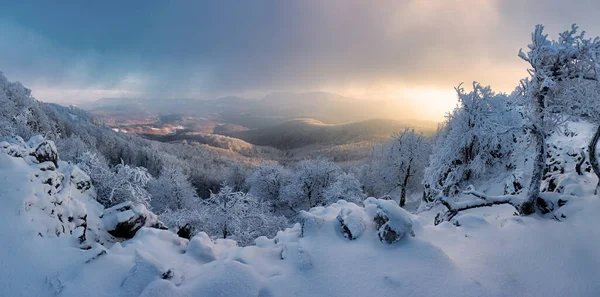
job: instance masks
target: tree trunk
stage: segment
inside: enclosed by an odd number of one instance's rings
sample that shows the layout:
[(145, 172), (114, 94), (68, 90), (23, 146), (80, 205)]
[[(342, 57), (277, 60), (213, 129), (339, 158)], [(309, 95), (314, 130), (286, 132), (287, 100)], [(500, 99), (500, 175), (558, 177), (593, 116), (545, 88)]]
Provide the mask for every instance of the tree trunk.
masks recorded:
[(595, 193), (597, 196), (600, 185), (600, 166), (599, 162), (597, 158), (596, 149), (598, 142), (600, 138), (600, 125), (598, 125), (596, 129), (596, 131), (593, 138), (592, 139), (589, 144), (588, 150), (590, 163), (593, 170), (599, 180), (596, 186)]
[(400, 198), (399, 205), (400, 207), (404, 207), (406, 202), (406, 190), (408, 182), (410, 175), (411, 165), (409, 164), (402, 184)]
[(519, 211), (522, 214), (526, 215), (531, 214), (535, 212), (535, 201), (539, 196), (541, 183), (543, 178), (544, 170), (546, 163), (546, 159), (545, 136), (542, 131), (536, 131), (533, 133), (535, 144), (535, 156), (533, 162), (533, 170), (530, 182), (528, 187), (527, 196), (525, 200), (522, 204)]

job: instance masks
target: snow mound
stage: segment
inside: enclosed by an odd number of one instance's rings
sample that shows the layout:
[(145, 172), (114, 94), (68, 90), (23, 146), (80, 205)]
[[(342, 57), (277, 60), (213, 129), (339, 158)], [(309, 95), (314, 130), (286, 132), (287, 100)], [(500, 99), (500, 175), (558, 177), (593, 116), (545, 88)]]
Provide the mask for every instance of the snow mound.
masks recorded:
[[(372, 212), (355, 204), (341, 200), (329, 206), (314, 208), (304, 214), (308, 223), (303, 234), (301, 223), (280, 232), (273, 238), (260, 237), (256, 240), (257, 246), (240, 247), (232, 240), (213, 240), (202, 231), (190, 240), (180, 238), (172, 231), (141, 227), (131, 239), (108, 246), (97, 245), (89, 250), (82, 250), (56, 242), (43, 242), (46, 247), (61, 247), (58, 251), (51, 249), (54, 257), (62, 264), (40, 272), (35, 294), (24, 294), (24, 296), (124, 296), (262, 296), (346, 296), (439, 295), (448, 290), (468, 295), (482, 295), (485, 291), (475, 282), (465, 277), (439, 248), (416, 238), (407, 238), (392, 244), (381, 244), (374, 216), (378, 211), (387, 215), (390, 228), (404, 227), (404, 234), (410, 233), (404, 212), (397, 210), (398, 206), (373, 200), (369, 203)], [(130, 208), (124, 211), (115, 211), (123, 206), (108, 210), (102, 220), (128, 221), (132, 212), (138, 211), (143, 213), (142, 209)], [(344, 235), (340, 217), (352, 235), (352, 240)], [(35, 252), (41, 257), (47, 257), (46, 249), (39, 249)], [(443, 279), (445, 282), (429, 283), (430, 279)]]

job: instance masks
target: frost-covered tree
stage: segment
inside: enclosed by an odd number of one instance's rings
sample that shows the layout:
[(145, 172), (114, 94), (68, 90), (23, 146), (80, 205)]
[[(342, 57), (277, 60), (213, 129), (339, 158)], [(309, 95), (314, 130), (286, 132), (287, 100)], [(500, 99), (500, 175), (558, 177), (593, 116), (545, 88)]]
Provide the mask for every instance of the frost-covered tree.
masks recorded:
[(7, 78), (0, 72), (0, 124), (2, 124), (0, 128), (0, 136), (8, 136), (15, 134), (27, 139), (32, 136), (40, 134), (55, 140), (54, 135), (48, 135), (54, 132), (51, 122), (43, 111), (41, 104), (31, 96), (31, 91), (18, 82), (9, 82)]
[(234, 191), (246, 191), (247, 187), (246, 180), (248, 176), (248, 168), (241, 164), (236, 164), (229, 168), (226, 178), (225, 182), (232, 187)]
[(371, 163), (364, 168), (363, 176), (363, 182), (373, 195), (382, 196), (388, 195), (394, 191), (398, 191), (399, 203), (402, 208), (405, 204), (407, 191), (411, 189), (415, 191), (420, 188), (421, 179), (429, 157), (430, 151), (429, 143), (421, 133), (418, 133), (413, 129), (406, 128), (404, 131), (393, 136), (392, 140), (375, 149)]
[(85, 154), (90, 152), (90, 146), (83, 141), (78, 135), (72, 135), (66, 138), (62, 138), (56, 142), (57, 148), (61, 155), (61, 159), (63, 160), (75, 162)]
[(224, 185), (218, 193), (212, 195), (207, 199), (205, 199), (200, 211), (203, 220), (202, 230), (213, 236), (220, 238), (230, 238), (234, 239), (243, 245), (251, 244), (254, 239), (260, 236), (265, 235), (272, 236), (279, 230), (283, 229), (287, 225), (287, 221), (284, 217), (276, 216), (270, 211), (271, 207), (268, 202), (262, 201), (251, 195), (240, 192), (233, 191), (231, 187)]
[(518, 56), (530, 64), (529, 78), (522, 81), (523, 97), (527, 105), (527, 127), (532, 137), (532, 141), (535, 148), (534, 163), (532, 175), (527, 191), (527, 196), (520, 207), (520, 213), (525, 214), (535, 213), (534, 202), (539, 196), (541, 182), (546, 161), (546, 137), (548, 133), (564, 125), (568, 113), (561, 112), (567, 110), (572, 102), (571, 98), (557, 96), (570, 80), (576, 80), (597, 79), (597, 57), (600, 47), (600, 38), (586, 39), (583, 32), (578, 34), (576, 24), (571, 29), (559, 34), (558, 40), (549, 40), (543, 32), (544, 26), (538, 25), (532, 35), (532, 42), (527, 53), (520, 51)]
[(191, 183), (189, 176), (184, 173), (181, 167), (170, 166), (163, 169), (160, 175), (155, 179), (149, 182), (148, 187), (148, 191), (151, 195), (152, 199), (151, 202), (152, 210), (157, 213), (161, 213), (168, 209), (172, 210), (193, 209), (197, 208), (200, 203), (200, 199), (197, 195), (195, 189)]
[(581, 112), (585, 119), (595, 124), (596, 126), (595, 132), (588, 145), (588, 159), (593, 170), (598, 179), (598, 182), (596, 186), (595, 193), (598, 194), (600, 190), (600, 163), (598, 159), (597, 148), (600, 137), (600, 83), (597, 81), (587, 81), (577, 84), (576, 88), (570, 89), (577, 94), (573, 97), (579, 98), (581, 103), (579, 106)]
[(335, 182), (325, 189), (324, 194), (325, 203), (326, 205), (337, 202), (339, 200), (344, 200), (358, 204), (359, 204), (366, 198), (366, 194), (363, 192), (361, 184), (356, 177), (352, 174), (344, 173), (338, 176), (337, 175)]
[(97, 190), (97, 200), (105, 206), (108, 207), (127, 201), (131, 201), (137, 204), (142, 204), (148, 207), (151, 196), (146, 189), (147, 184), (153, 179), (144, 167), (134, 167), (124, 164), (119, 164), (110, 168), (103, 157), (88, 152), (84, 154), (78, 159), (76, 164), (91, 178), (93, 184)]
[(291, 172), (284, 167), (276, 163), (261, 163), (255, 167), (250, 175), (247, 179), (246, 182), (249, 188), (249, 194), (273, 203), (277, 203), (280, 199), (282, 190), (290, 181)]
[(126, 201), (131, 201), (137, 204), (142, 204), (148, 207), (151, 197), (146, 188), (147, 184), (152, 180), (152, 177), (144, 167), (134, 167), (124, 164), (119, 164), (111, 169), (113, 173), (108, 184), (107, 183), (108, 189), (104, 188), (102, 192), (104, 195), (100, 195), (101, 191), (99, 189), (99, 198), (101, 198), (100, 202), (106, 205), (114, 205)]
[(521, 118), (515, 107), (511, 105), (507, 95), (494, 93), (489, 86), (485, 87), (475, 82), (471, 92), (467, 92), (460, 86), (456, 88), (459, 102), (457, 107), (447, 116), (445, 121), (439, 130), (434, 148), (424, 175), (424, 183), (426, 191), (426, 199), (431, 202), (441, 196), (453, 196), (458, 194), (465, 183), (473, 178), (481, 176), (492, 168), (510, 163), (510, 158), (521, 124)]
[(542, 213), (547, 212), (546, 206), (560, 204), (566, 201), (546, 201), (540, 197), (540, 188), (546, 165), (546, 136), (552, 132), (564, 127), (566, 122), (575, 114), (579, 113), (584, 114), (583, 110), (588, 109), (593, 113), (593, 104), (580, 99), (585, 81), (597, 81), (598, 61), (597, 57), (600, 49), (600, 38), (586, 39), (583, 33), (577, 34), (577, 26), (573, 25), (571, 29), (559, 34), (558, 40), (548, 40), (547, 35), (543, 33), (543, 26), (537, 25), (532, 35), (532, 42), (527, 53), (520, 51), (519, 56), (530, 64), (529, 78), (523, 80), (519, 89), (520, 93), (515, 98), (523, 100), (523, 107), (521, 111), (524, 116), (524, 126), (529, 133), (532, 144), (535, 149), (532, 167), (532, 173), (525, 197), (512, 195), (490, 196), (477, 191), (472, 187), (467, 188), (463, 193), (472, 195), (480, 199), (471, 201), (457, 202), (442, 196), (441, 202), (448, 208), (447, 212), (436, 217), (436, 222), (450, 219), (461, 211), (478, 207), (500, 204), (509, 204), (515, 207), (521, 215), (526, 215), (536, 212), (536, 205)]
[(325, 201), (324, 193), (325, 189), (335, 182), (336, 179), (343, 171), (334, 163), (324, 159), (318, 159), (314, 160), (304, 160), (295, 165), (289, 184), (284, 189), (283, 196), (288, 205), (294, 209), (300, 208), (307, 209), (317, 206), (324, 205)]

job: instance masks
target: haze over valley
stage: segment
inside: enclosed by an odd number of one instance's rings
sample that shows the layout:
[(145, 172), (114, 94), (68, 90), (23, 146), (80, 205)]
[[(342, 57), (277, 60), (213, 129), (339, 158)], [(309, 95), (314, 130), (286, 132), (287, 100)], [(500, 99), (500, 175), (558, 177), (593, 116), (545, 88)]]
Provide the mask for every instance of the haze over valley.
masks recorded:
[(339, 162), (365, 161), (375, 145), (388, 141), (390, 137), (406, 128), (412, 128), (427, 135), (433, 134), (437, 128), (438, 122), (408, 118), (402, 119), (403, 111), (401, 106), (389, 100), (359, 100), (325, 92), (312, 92), (308, 93), (272, 93), (260, 99), (249, 99), (237, 97), (228, 97), (211, 100), (185, 99), (152, 100), (144, 99), (110, 98), (100, 99), (80, 106), (95, 115), (102, 123), (119, 132), (139, 135), (146, 138), (163, 142), (175, 142), (209, 146), (241, 152), (258, 151), (264, 152), (262, 157), (285, 162), (311, 157), (325, 156)]

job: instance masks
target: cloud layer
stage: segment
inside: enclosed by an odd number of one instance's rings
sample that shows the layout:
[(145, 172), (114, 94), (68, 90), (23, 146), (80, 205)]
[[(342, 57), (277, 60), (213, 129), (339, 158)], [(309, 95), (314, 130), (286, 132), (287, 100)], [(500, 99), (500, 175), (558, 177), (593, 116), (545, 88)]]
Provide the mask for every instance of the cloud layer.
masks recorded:
[(450, 89), (459, 82), (477, 80), (507, 91), (525, 74), (525, 64), (516, 57), (518, 49), (527, 45), (530, 32), (536, 23), (545, 23), (552, 35), (576, 22), (593, 34), (598, 34), (600, 4), (595, 1), (576, 1), (456, 0), (397, 0), (367, 1), (354, 0), (260, 1), (152, 1), (8, 1), (0, 12), (0, 66), (8, 77), (45, 91), (48, 98), (63, 95), (92, 99), (99, 96), (207, 97), (230, 94), (260, 94), (272, 91), (298, 91), (321, 90), (346, 93), (372, 94), (391, 89), (418, 88)]

